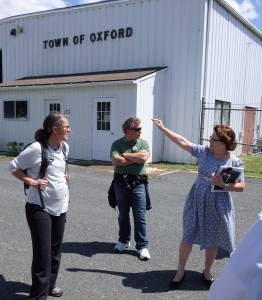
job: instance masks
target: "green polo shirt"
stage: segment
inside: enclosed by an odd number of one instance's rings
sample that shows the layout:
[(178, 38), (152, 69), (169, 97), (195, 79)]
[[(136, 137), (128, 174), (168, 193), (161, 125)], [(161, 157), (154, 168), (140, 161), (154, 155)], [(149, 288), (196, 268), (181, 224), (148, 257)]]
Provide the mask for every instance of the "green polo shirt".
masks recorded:
[[(150, 152), (149, 146), (148, 142), (142, 139), (138, 139), (135, 141), (128, 141), (125, 136), (113, 142), (112, 147), (111, 145), (110, 157), (112, 157), (112, 155), (120, 155), (123, 153), (130, 153), (135, 152), (141, 150), (145, 150), (148, 152)], [(138, 175), (142, 175), (146, 174), (146, 170), (145, 163), (137, 164), (138, 163), (134, 163), (126, 166), (115, 166), (115, 172), (118, 173), (123, 174)]]

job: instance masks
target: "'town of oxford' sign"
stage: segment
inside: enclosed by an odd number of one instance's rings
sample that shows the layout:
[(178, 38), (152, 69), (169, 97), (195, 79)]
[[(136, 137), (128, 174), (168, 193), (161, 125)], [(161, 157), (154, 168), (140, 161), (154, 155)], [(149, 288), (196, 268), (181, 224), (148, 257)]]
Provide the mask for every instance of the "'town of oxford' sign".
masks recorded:
[[(125, 38), (131, 37), (133, 35), (133, 31), (132, 27), (125, 27), (127, 28), (123, 28), (108, 30), (104, 31), (94, 32), (89, 35), (89, 41), (93, 43), (103, 41)], [(71, 39), (68, 38), (70, 37), (63, 37), (54, 39), (46, 40), (43, 41), (44, 47), (45, 49), (50, 48), (62, 47), (69, 46), (70, 43), (73, 43), (74, 45), (83, 44), (85, 40), (85, 34), (79, 34), (81, 35), (76, 35)]]

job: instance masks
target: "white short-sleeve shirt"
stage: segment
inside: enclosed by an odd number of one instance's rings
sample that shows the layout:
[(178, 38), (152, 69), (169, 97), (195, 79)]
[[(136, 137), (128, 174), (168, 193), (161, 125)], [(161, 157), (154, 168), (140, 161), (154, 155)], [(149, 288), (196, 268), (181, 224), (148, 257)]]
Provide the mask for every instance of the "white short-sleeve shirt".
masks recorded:
[[(45, 190), (42, 191), (43, 199), (46, 209), (51, 215), (58, 216), (68, 210), (69, 196), (69, 192), (68, 183), (65, 177), (66, 163), (69, 150), (68, 143), (62, 142), (57, 150), (55, 150), (48, 146), (49, 162), (45, 176), (48, 180), (48, 184)], [(27, 169), (28, 176), (35, 178), (39, 178), (39, 174), (41, 163), (41, 146), (37, 141), (28, 146), (21, 154), (11, 161), (8, 170), (12, 173), (18, 169), (23, 170)], [(41, 205), (41, 201), (39, 195), (38, 190), (31, 185), (27, 191), (27, 202), (34, 204)], [(63, 143), (66, 151), (63, 151)]]

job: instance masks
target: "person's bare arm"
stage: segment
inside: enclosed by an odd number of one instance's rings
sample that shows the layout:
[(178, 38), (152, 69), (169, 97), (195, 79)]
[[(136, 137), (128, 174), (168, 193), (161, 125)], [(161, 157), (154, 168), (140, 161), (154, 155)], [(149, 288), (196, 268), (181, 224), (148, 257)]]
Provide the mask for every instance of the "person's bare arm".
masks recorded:
[(139, 164), (144, 163), (148, 160), (149, 156), (149, 153), (145, 150), (141, 150), (134, 153), (123, 153), (122, 156), (124, 158), (127, 160), (132, 162), (133, 163), (137, 163)]
[(21, 170), (16, 170), (11, 174), (14, 176), (18, 179), (22, 181), (30, 186), (33, 186), (34, 188), (38, 188), (39, 180), (40, 180), (40, 187), (43, 191), (45, 189), (48, 183), (48, 180), (46, 178), (40, 179), (37, 179), (30, 177)]
[(133, 164), (133, 162), (129, 160), (128, 160), (123, 157), (119, 155), (112, 155), (111, 161), (112, 161), (113, 166), (126, 166), (132, 164)]
[(139, 164), (144, 163), (148, 160), (149, 156), (149, 154), (148, 152), (144, 150), (141, 150), (134, 153), (124, 153), (120, 155), (112, 155), (112, 164), (115, 166), (124, 166), (132, 164), (137, 163)]
[(169, 139), (175, 143), (181, 148), (185, 150), (190, 153), (192, 153), (192, 142), (189, 141), (184, 137), (172, 131), (164, 126), (161, 120), (157, 119), (152, 119), (153, 123), (157, 125), (157, 126)]
[(223, 191), (234, 192), (243, 192), (245, 188), (245, 182), (243, 181), (232, 183), (225, 184), (221, 175), (218, 171), (217, 173), (214, 174), (211, 179), (211, 183), (216, 186), (223, 188)]

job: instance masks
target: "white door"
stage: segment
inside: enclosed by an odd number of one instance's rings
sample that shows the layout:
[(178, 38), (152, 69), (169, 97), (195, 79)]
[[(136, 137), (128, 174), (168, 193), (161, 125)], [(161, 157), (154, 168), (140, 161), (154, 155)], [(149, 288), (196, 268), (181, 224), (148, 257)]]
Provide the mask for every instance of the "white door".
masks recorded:
[(45, 112), (46, 116), (51, 113), (54, 112), (60, 113), (61, 114), (62, 105), (61, 102), (62, 102), (61, 99), (46, 99), (45, 102)]
[(92, 146), (92, 159), (96, 160), (100, 160), (109, 161), (110, 159), (110, 151), (112, 142), (115, 140), (115, 135), (114, 137), (116, 122), (116, 101), (114, 97), (93, 97), (93, 123)]

